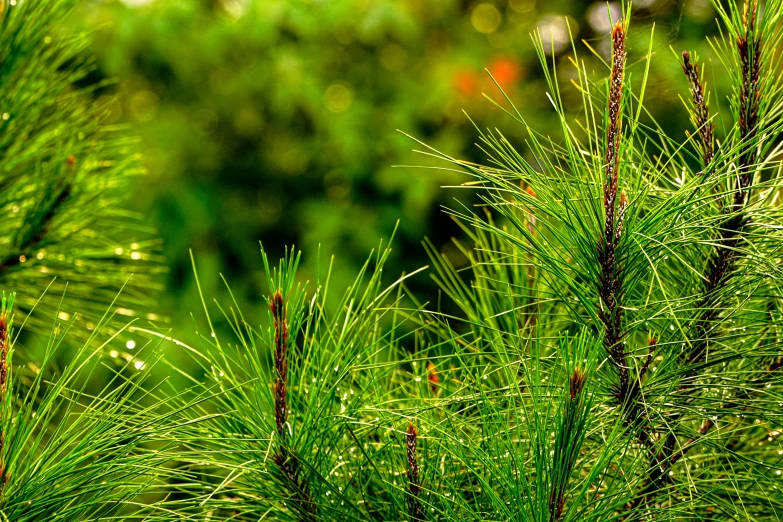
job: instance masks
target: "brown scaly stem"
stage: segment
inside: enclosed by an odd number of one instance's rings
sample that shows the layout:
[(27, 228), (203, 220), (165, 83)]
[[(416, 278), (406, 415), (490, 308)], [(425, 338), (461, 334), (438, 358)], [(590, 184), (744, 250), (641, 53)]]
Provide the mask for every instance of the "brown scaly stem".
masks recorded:
[(600, 317), (605, 331), (604, 341), (605, 347), (619, 375), (619, 386), (618, 395), (623, 402), (630, 383), (629, 372), (623, 347), (621, 327), (622, 311), (617, 300), (622, 290), (617, 266), (616, 249), (621, 230), (618, 222), (622, 222), (623, 204), (618, 212), (617, 198), (619, 163), (618, 158), (622, 131), (621, 124), (621, 107), (625, 60), (625, 29), (619, 21), (612, 31), (613, 58), (609, 88), (607, 138), (605, 161), (604, 204), (605, 214), (604, 234), (599, 246), (599, 262), (601, 269), (599, 292), (601, 303)]
[(270, 305), (274, 321), (274, 361), (276, 376), (274, 386), (275, 418), (277, 433), (280, 442), (278, 449), (274, 456), (274, 460), (285, 478), (292, 497), (302, 521), (311, 522), (316, 520), (316, 507), (312, 500), (307, 482), (301, 475), (301, 465), (296, 454), (289, 450), (288, 444), (287, 371), (288, 367), (287, 354), (289, 333), (286, 317), (286, 309), (283, 294), (279, 290), (271, 296)]
[(714, 157), (714, 132), (715, 126), (710, 121), (709, 111), (705, 95), (706, 86), (701, 77), (697, 64), (693, 61), (689, 52), (685, 50), (682, 54), (683, 60), (682, 64), (682, 69), (689, 83), (694, 111), (692, 120), (699, 134), (702, 152), (702, 160), (704, 169), (711, 163)]
[[(641, 402), (641, 379), (647, 370), (656, 343), (650, 344), (650, 357), (636, 376), (632, 378), (623, 345), (622, 308), (618, 301), (622, 294), (622, 279), (617, 258), (617, 246), (623, 232), (623, 220), (628, 204), (627, 196), (622, 191), (618, 200), (619, 155), (621, 147), (622, 129), (621, 115), (625, 60), (625, 30), (622, 22), (618, 22), (612, 32), (612, 65), (609, 86), (607, 136), (605, 161), (604, 204), (605, 215), (604, 232), (599, 245), (599, 262), (601, 270), (599, 289), (599, 296), (601, 301), (600, 318), (604, 328), (604, 343), (606, 351), (618, 374), (617, 398), (622, 408), (622, 414), (625, 422), (649, 453), (653, 465), (647, 483), (657, 483), (663, 470), (663, 456)], [(672, 442), (667, 440), (663, 446), (669, 446)], [(639, 496), (635, 505), (645, 497)], [(644, 487), (641, 493), (646, 496)]]
[[(761, 92), (759, 83), (761, 68), (761, 57), (762, 53), (760, 36), (756, 34), (756, 25), (758, 14), (758, 0), (752, 0), (745, 3), (744, 21), (745, 25), (745, 34), (738, 39), (737, 46), (741, 64), (742, 78), (742, 84), (739, 102), (739, 123), (742, 143), (753, 142), (758, 133), (759, 113)], [(745, 189), (751, 184), (753, 166), (756, 160), (756, 147), (745, 147), (740, 164), (740, 173), (734, 199), (739, 211), (745, 202)]]
[(279, 290), (271, 298), (270, 307), (272, 311), (274, 320), (274, 360), (276, 375), (274, 389), (276, 427), (279, 436), (283, 441), (287, 435), (286, 427), (287, 421), (287, 358), (288, 328), (286, 318), (285, 305), (282, 294)]
[(625, 46), (625, 30), (622, 22), (618, 22), (612, 32), (612, 65), (609, 83), (607, 139), (605, 158), (604, 207), (605, 213), (604, 233), (599, 243), (600, 278), (598, 291), (601, 303), (599, 314), (604, 330), (604, 346), (618, 374), (617, 398), (622, 407), (626, 424), (637, 429), (637, 435), (642, 443), (654, 449), (655, 443), (648, 427), (642, 424), (643, 409), (638, 399), (640, 392), (638, 380), (631, 377), (623, 345), (622, 308), (619, 302), (623, 289), (617, 255), (617, 245), (622, 236), (624, 216), (628, 205), (626, 193), (622, 190), (618, 198), (619, 156), (621, 146), (622, 128), (621, 110), (626, 55)]
[(11, 341), (10, 336), (11, 327), (10, 306), (6, 307), (6, 300), (4, 295), (3, 300), (3, 308), (0, 314), (0, 496), (9, 478), (7, 472), (4, 453), (5, 433), (2, 427), (5, 423), (6, 411), (6, 394), (8, 387), (8, 382), (10, 375), (8, 356)]
[(419, 480), (419, 467), (416, 452), (418, 432), (411, 422), (409, 423), (406, 436), (406, 446), (408, 469), (407, 473), (409, 498), (408, 503), (408, 512), (410, 520), (416, 522), (424, 521), (424, 511), (420, 499), (421, 488)]

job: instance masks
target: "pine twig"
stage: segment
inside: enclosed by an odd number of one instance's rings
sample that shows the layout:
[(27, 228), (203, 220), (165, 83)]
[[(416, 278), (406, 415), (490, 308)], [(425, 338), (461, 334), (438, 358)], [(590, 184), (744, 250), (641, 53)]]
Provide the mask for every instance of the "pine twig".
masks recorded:
[(0, 311), (0, 497), (9, 477), (7, 473), (4, 451), (5, 441), (5, 432), (6, 404), (7, 406), (6, 396), (10, 374), (10, 367), (8, 359), (11, 341), (10, 337), (12, 324), (12, 318), (11, 314), (14, 296), (12, 294), (8, 300), (4, 295), (2, 301), (2, 308)]
[(622, 219), (628, 199), (618, 207), (617, 200), (619, 165), (619, 153), (622, 131), (621, 112), (622, 92), (626, 54), (625, 47), (625, 29), (619, 21), (612, 31), (613, 56), (609, 90), (607, 138), (605, 161), (605, 173), (604, 196), (605, 220), (604, 232), (599, 251), (599, 262), (601, 269), (599, 292), (602, 305), (600, 315), (605, 331), (604, 343), (607, 351), (619, 374), (619, 384), (618, 397), (624, 401), (630, 384), (629, 372), (623, 347), (621, 326), (622, 310), (617, 300), (621, 292), (621, 281), (618, 272), (616, 247), (621, 233)]
[(578, 425), (583, 422), (585, 412), (583, 411), (584, 399), (583, 393), (587, 375), (577, 366), (569, 377), (569, 393), (564, 400), (563, 435), (559, 444), (555, 446), (553, 458), (554, 462), (553, 468), (562, 472), (552, 481), (548, 505), (550, 522), (556, 522), (561, 519), (567, 498), (567, 484), (581, 446), (575, 439), (578, 439), (577, 435)]
[(406, 446), (408, 469), (407, 473), (408, 477), (408, 490), (409, 494), (408, 511), (410, 520), (415, 522), (424, 521), (424, 512), (420, 498), (421, 488), (419, 480), (419, 467), (416, 453), (418, 432), (413, 424), (409, 423), (406, 436)]
[(740, 158), (739, 171), (733, 196), (733, 203), (725, 209), (729, 215), (721, 228), (721, 233), (707, 267), (705, 277), (706, 283), (703, 293), (696, 306), (696, 311), (703, 311), (703, 316), (695, 322), (695, 341), (691, 349), (687, 352), (687, 362), (692, 364), (701, 361), (705, 355), (708, 338), (718, 318), (719, 308), (716, 302), (716, 294), (727, 284), (727, 279), (734, 267), (742, 234), (746, 224), (745, 208), (747, 200), (747, 191), (751, 183), (753, 166), (755, 162), (755, 148), (747, 145), (753, 144), (758, 131), (760, 92), (758, 85), (760, 74), (761, 40), (755, 33), (758, 10), (758, 0), (746, 1), (744, 21), (746, 33), (736, 41), (743, 79), (739, 99), (739, 114), (740, 142), (744, 149)]
[(286, 429), (287, 421), (287, 361), (288, 327), (286, 318), (285, 305), (282, 294), (279, 290), (271, 297), (270, 306), (274, 321), (274, 361), (276, 376), (274, 388), (275, 416), (277, 432), (281, 440), (285, 440), (287, 433)]
[(687, 50), (682, 53), (683, 61), (681, 65), (690, 87), (693, 107), (694, 110), (692, 120), (701, 140), (702, 158), (703, 166), (705, 169), (711, 164), (714, 157), (714, 132), (715, 126), (710, 120), (708, 105), (705, 97), (706, 85), (702, 80), (697, 65)]
[[(604, 234), (600, 256), (601, 277), (599, 291), (602, 306), (600, 316), (605, 330), (604, 345), (618, 373), (619, 384), (616, 394), (626, 426), (637, 431), (635, 435), (648, 450), (652, 464), (651, 472), (635, 504), (642, 501), (650, 484), (656, 484), (664, 474), (665, 456), (661, 451), (640, 401), (641, 391), (641, 380), (649, 365), (656, 343), (651, 341), (649, 358), (634, 378), (632, 378), (623, 346), (622, 311), (619, 301), (622, 291), (622, 278), (617, 260), (617, 245), (622, 236), (624, 215), (629, 202), (623, 190), (618, 200), (619, 155), (622, 135), (621, 107), (626, 55), (625, 46), (625, 31), (622, 22), (618, 22), (612, 32), (612, 65), (609, 88), (607, 138), (605, 161), (605, 174), (604, 195), (605, 219)], [(667, 439), (665, 446), (671, 445), (672, 441)]]
[(627, 195), (622, 190), (618, 196), (619, 158), (622, 134), (622, 94), (626, 56), (625, 45), (626, 34), (622, 22), (618, 22), (612, 32), (612, 66), (609, 84), (607, 139), (605, 158), (604, 206), (605, 212), (604, 234), (600, 242), (599, 255), (600, 274), (599, 293), (601, 304), (599, 315), (604, 327), (604, 346), (618, 374), (617, 398), (622, 407), (626, 425), (639, 428), (638, 437), (647, 446), (653, 450), (655, 443), (648, 427), (639, 425), (644, 413), (638, 400), (640, 389), (638, 378), (632, 379), (623, 345), (622, 316), (623, 310), (619, 301), (623, 291), (621, 269), (618, 262), (617, 246), (622, 236), (624, 218), (628, 205)]
[(274, 387), (275, 417), (277, 433), (280, 442), (274, 460), (286, 480), (287, 486), (303, 522), (311, 522), (316, 520), (316, 506), (312, 499), (306, 479), (301, 476), (301, 464), (297, 455), (289, 449), (288, 441), (287, 372), (288, 367), (287, 354), (289, 336), (285, 303), (282, 293), (278, 290), (271, 296), (270, 305), (274, 320), (274, 360), (276, 376)]
[[(744, 35), (738, 39), (737, 45), (743, 79), (739, 99), (739, 112), (740, 142), (744, 149), (740, 158), (739, 173), (733, 195), (733, 203), (724, 209), (729, 215), (721, 229), (721, 235), (717, 242), (719, 246), (714, 249), (705, 274), (706, 283), (695, 309), (703, 315), (694, 321), (692, 328), (694, 341), (689, 351), (684, 352), (685, 362), (692, 368), (686, 373), (684, 387), (689, 385), (688, 379), (694, 376), (693, 365), (703, 360), (706, 354), (707, 344), (717, 322), (720, 308), (717, 301), (717, 293), (727, 285), (737, 259), (739, 245), (746, 222), (744, 210), (748, 199), (746, 193), (752, 181), (752, 171), (755, 161), (754, 148), (746, 145), (754, 142), (758, 127), (760, 92), (759, 88), (761, 40), (755, 33), (758, 10), (758, 0), (749, 0), (745, 2), (744, 23)], [(716, 425), (712, 419), (705, 419), (697, 431), (698, 435), (691, 438), (677, 450), (676, 435), (670, 432), (662, 449), (663, 454), (644, 488), (641, 499), (653, 494), (660, 489), (660, 483), (668, 476), (667, 471)], [(700, 130), (704, 155), (705, 168), (713, 160), (712, 137), (713, 128), (708, 124), (708, 112), (704, 94), (704, 85), (700, 80), (697, 70), (686, 50), (683, 54), (683, 70), (690, 83), (696, 118), (695, 123)]]

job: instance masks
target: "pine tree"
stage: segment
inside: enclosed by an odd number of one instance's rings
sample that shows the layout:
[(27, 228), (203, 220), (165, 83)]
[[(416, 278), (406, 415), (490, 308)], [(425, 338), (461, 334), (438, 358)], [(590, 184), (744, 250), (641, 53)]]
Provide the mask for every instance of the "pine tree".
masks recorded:
[(132, 212), (125, 207), (130, 180), (141, 173), (131, 142), (119, 129), (103, 124), (106, 110), (95, 94), (106, 86), (89, 78), (93, 68), (84, 51), (88, 37), (71, 32), (66, 22), (74, 4), (70, 1), (3, 1), (0, 5), (0, 84), (0, 214), (0, 284), (17, 292), (16, 311), (25, 315), (36, 305), (43, 310), (30, 318), (27, 324), (43, 332), (67, 285), (66, 301), (69, 309), (78, 310), (92, 328), (123, 286), (121, 315), (131, 316), (150, 312), (152, 295), (157, 288), (155, 280), (157, 243)]
[(592, 76), (573, 45), (573, 86), (584, 102), (580, 115), (570, 118), (539, 34), (535, 38), (562, 134), (550, 137), (536, 133), (508, 98), (497, 104), (529, 133), (526, 143), (514, 146), (498, 131), (479, 131), (488, 166), (463, 162), (430, 148), (426, 150), (468, 173), (485, 209), (450, 209), (474, 244), (458, 244), (469, 261), (469, 270), (458, 270), (428, 242), (436, 279), (446, 299), (429, 305), (405, 294), (404, 277), (390, 286), (380, 284), (386, 250), (372, 258), (333, 313), (325, 305), (329, 271), (309, 290), (295, 281), (299, 255), (291, 252), (274, 271), (267, 263), (270, 313), (266, 321), (245, 317), (235, 304), (217, 308), (220, 320), (233, 329), (233, 339), (223, 339), (209, 314), (200, 346), (186, 348), (203, 367), (207, 382), (195, 380), (191, 392), (201, 401), (194, 424), (192, 412), (182, 411), (186, 444), (179, 458), (191, 481), (182, 488), (181, 513), (235, 520), (516, 520), (520, 521), (779, 520), (783, 468), (781, 354), (781, 188), (779, 154), (782, 109), (779, 52), (783, 3), (748, 0), (742, 6), (713, 2), (724, 29), (713, 50), (735, 86), (729, 98), (733, 121), (717, 127), (703, 63), (689, 52), (682, 53), (682, 89), (695, 126), (683, 140), (667, 135), (648, 112), (647, 76), (652, 53), (630, 47), (630, 6), (613, 26), (606, 75)]

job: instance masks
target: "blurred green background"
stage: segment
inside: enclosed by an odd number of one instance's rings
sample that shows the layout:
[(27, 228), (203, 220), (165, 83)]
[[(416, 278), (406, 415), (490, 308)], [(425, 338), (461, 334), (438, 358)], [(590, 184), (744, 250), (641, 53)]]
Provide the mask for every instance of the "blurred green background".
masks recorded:
[[(169, 317), (178, 337), (188, 337), (191, 311), (201, 317), (188, 250), (193, 248), (207, 296), (225, 296), (218, 274), (223, 273), (251, 317), (265, 306), (258, 241), (275, 256), (292, 243), (305, 251), (304, 279), (314, 271), (319, 244), (324, 267), (333, 252), (337, 257), (334, 283), (344, 287), (380, 239), (388, 238), (400, 220), (391, 270), (409, 271), (427, 263), (420, 241), (427, 235), (458, 264), (462, 262), (449, 240), (460, 231), (439, 208), (459, 197), (466, 205), (475, 203), (467, 190), (440, 188), (467, 181), (458, 173), (394, 165), (436, 165), (432, 159), (412, 151), (420, 146), (398, 132), (398, 128), (453, 156), (474, 161), (485, 160), (475, 141), (477, 132), (462, 110), (480, 127), (497, 128), (524, 153), (524, 129), (483, 96), (503, 100), (484, 69), (490, 72), (533, 127), (545, 133), (558, 131), (530, 34), (539, 27), (562, 86), (565, 103), (581, 104), (580, 94), (569, 83), (574, 71), (570, 63), (569, 28), (588, 69), (600, 82), (606, 69), (599, 58), (608, 51), (609, 11), (616, 20), (621, 10), (618, 3), (547, 0), (126, 0), (85, 2), (77, 20), (94, 32), (95, 76), (117, 79), (102, 95), (113, 98), (110, 122), (126, 124), (137, 137), (148, 174), (128, 197), (130, 206), (142, 213), (163, 239), (169, 272), (158, 312)], [(629, 44), (631, 76), (642, 77), (652, 28), (655, 23), (654, 54), (647, 96), (655, 96), (653, 116), (676, 137), (682, 137), (689, 120), (679, 97), (688, 94), (677, 60), (685, 47), (710, 57), (704, 36), (718, 34), (709, 0), (638, 0), (634, 5)], [(427, 299), (435, 294), (425, 275), (413, 283)], [(600, 57), (593, 56), (580, 41), (586, 40)]]

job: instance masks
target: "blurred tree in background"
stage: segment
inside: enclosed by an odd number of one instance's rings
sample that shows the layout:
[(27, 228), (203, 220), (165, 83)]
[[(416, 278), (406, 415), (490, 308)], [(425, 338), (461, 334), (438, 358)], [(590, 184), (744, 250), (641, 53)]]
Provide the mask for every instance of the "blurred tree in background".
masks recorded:
[[(160, 310), (176, 319), (194, 310), (196, 297), (187, 249), (193, 248), (205, 274), (224, 273), (241, 300), (260, 305), (258, 239), (275, 255), (292, 242), (312, 256), (304, 261), (304, 272), (313, 274), (318, 244), (324, 257), (338, 252), (341, 262), (335, 273), (340, 287), (381, 237), (387, 237), (401, 220), (390, 268), (407, 272), (427, 262), (419, 242), (426, 234), (459, 265), (462, 259), (448, 240), (459, 231), (438, 207), (461, 193), (438, 187), (462, 183), (462, 176), (444, 170), (397, 168), (393, 165), (435, 165), (427, 157), (413, 152), (416, 144), (395, 130), (402, 130), (442, 150), (459, 151), (463, 160), (484, 161), (484, 154), (473, 144), (475, 131), (463, 108), (479, 127), (505, 122), (501, 130), (516, 146), (524, 142), (523, 129), (481, 94), (504, 102), (485, 69), (496, 79), (534, 126), (546, 134), (557, 126), (529, 35), (538, 26), (550, 39), (547, 46), (561, 71), (560, 84), (570, 83), (569, 30), (574, 41), (586, 40), (597, 54), (591, 65), (598, 79), (604, 74), (609, 47), (609, 13), (618, 18), (618, 3), (553, 0), (466, 1), (450, 0), (301, 0), (127, 0), (85, 4), (80, 21), (95, 29), (94, 48), (104, 77), (119, 79), (114, 88), (104, 91), (115, 122), (130, 123), (142, 140), (143, 160), (150, 173), (132, 197), (136, 206), (162, 234), (169, 269), (169, 289)], [(669, 54), (672, 58), (653, 60), (649, 88), (656, 98), (654, 117), (665, 130), (688, 127), (679, 97), (688, 90), (671, 47), (694, 49), (711, 58), (703, 36), (717, 33), (709, 0), (640, 0), (635, 3), (631, 46), (640, 56), (648, 46), (654, 18), (656, 38), (652, 52)], [(707, 72), (719, 100), (723, 100), (719, 66)], [(208, 276), (202, 282), (208, 295), (218, 296), (221, 284)], [(574, 87), (566, 87), (563, 96), (581, 97)]]

